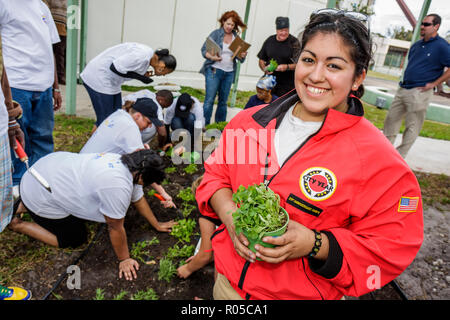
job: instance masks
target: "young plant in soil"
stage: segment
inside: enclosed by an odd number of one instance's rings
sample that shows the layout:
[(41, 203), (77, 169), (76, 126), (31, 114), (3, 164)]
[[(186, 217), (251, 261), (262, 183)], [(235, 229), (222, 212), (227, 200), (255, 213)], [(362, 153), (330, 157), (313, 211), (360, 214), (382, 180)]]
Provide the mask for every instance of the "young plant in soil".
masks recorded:
[(196, 224), (195, 220), (191, 219), (183, 219), (178, 221), (178, 224), (174, 225), (170, 234), (176, 238), (180, 241), (184, 243), (189, 243), (194, 230), (196, 226)]
[(172, 261), (176, 259), (187, 258), (193, 255), (195, 249), (194, 245), (188, 245), (184, 244), (181, 248), (176, 243), (173, 247), (169, 248), (167, 253), (166, 258)]
[(233, 214), (233, 219), (237, 234), (243, 232), (248, 238), (261, 240), (265, 234), (279, 229), (285, 225), (287, 221), (287, 215), (283, 212), (285, 211), (280, 205), (280, 197), (262, 183), (248, 186), (248, 189), (241, 185), (233, 195), (232, 200), (236, 203), (238, 208)]
[(181, 199), (185, 202), (195, 202), (195, 197), (193, 193), (192, 192), (191, 188), (187, 188), (180, 190), (178, 194), (177, 193), (177, 197)]
[(146, 262), (145, 257), (149, 258), (150, 253), (148, 249), (149, 249), (150, 246), (155, 244), (159, 244), (159, 240), (155, 237), (154, 236), (151, 240), (141, 241), (132, 244), (132, 248), (130, 252), (131, 257), (144, 263)]
[(171, 260), (167, 258), (164, 258), (160, 260), (160, 268), (158, 272), (158, 280), (164, 280), (168, 282), (170, 282), (173, 276), (177, 274), (177, 269), (176, 267)]
[(131, 300), (159, 300), (159, 297), (154, 290), (150, 288), (146, 291), (143, 290), (139, 291), (131, 297)]
[(184, 168), (184, 171), (188, 174), (192, 174), (198, 171), (198, 168), (196, 164), (195, 163), (191, 163), (193, 164), (190, 164)]

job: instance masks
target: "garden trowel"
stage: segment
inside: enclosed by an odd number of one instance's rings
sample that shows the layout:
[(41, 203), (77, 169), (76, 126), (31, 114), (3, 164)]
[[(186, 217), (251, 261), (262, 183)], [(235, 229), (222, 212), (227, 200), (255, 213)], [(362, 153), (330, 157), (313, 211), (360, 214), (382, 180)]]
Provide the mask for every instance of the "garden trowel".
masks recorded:
[(47, 190), (51, 193), (52, 192), (50, 187), (48, 183), (33, 167), (29, 167), (28, 157), (19, 141), (16, 138), (17, 149), (15, 149), (16, 154), (17, 158), (18, 158), (26, 165), (27, 169), (34, 178)]

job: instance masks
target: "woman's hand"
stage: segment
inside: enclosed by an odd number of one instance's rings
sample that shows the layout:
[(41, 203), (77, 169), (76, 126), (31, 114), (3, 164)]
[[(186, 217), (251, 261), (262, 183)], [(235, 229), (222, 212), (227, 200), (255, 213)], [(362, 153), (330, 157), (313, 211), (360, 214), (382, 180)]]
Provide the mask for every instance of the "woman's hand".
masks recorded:
[(264, 237), (262, 240), (267, 243), (278, 245), (274, 248), (267, 248), (260, 245), (255, 245), (256, 255), (261, 260), (272, 263), (279, 263), (289, 259), (293, 259), (305, 256), (309, 254), (314, 246), (315, 236), (314, 232), (308, 228), (290, 219), (286, 233), (278, 237)]
[(236, 251), (241, 257), (250, 262), (255, 262), (256, 256), (254, 252), (253, 252), (248, 248), (249, 242), (242, 232), (238, 236), (235, 231), (234, 225), (230, 225), (232, 226), (227, 226), (228, 231), (233, 244)]
[(246, 50), (245, 52), (241, 52), (240, 55), (240, 59), (245, 59), (248, 53)]
[(178, 223), (173, 220), (171, 220), (167, 222), (158, 222), (158, 225), (156, 226), (156, 230), (160, 232), (170, 232), (172, 231), (172, 227)]
[(121, 279), (124, 274), (125, 278), (125, 279), (130, 281), (134, 279), (137, 279), (137, 276), (136, 271), (139, 270), (139, 265), (137, 261), (131, 258), (127, 258), (119, 263), (119, 278)]
[(164, 208), (176, 208), (176, 206), (173, 202), (172, 200), (167, 200), (165, 201), (161, 201), (161, 205), (162, 204)]

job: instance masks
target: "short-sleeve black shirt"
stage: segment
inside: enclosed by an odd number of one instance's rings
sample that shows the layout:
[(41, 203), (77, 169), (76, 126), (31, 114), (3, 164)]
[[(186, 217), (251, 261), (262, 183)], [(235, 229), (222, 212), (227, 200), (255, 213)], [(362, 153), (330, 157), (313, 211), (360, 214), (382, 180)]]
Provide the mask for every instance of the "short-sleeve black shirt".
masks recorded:
[[(258, 58), (264, 61), (268, 65), (271, 59), (276, 60), (278, 64), (291, 64), (296, 63), (296, 58), (300, 48), (300, 44), (297, 38), (290, 34), (285, 41), (281, 42), (276, 39), (276, 35), (272, 35), (266, 39), (261, 49), (257, 55)], [(283, 93), (278, 95), (280, 96), (295, 87), (294, 82), (294, 70), (289, 70), (284, 72), (275, 72), (273, 73), (276, 78), (277, 84), (275, 89), (283, 87)]]

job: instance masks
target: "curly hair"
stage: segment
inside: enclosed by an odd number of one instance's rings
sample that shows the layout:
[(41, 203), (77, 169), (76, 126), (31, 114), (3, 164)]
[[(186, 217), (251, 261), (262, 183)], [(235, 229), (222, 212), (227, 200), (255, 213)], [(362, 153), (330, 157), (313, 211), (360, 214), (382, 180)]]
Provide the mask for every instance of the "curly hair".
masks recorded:
[(165, 174), (162, 170), (164, 167), (162, 158), (154, 151), (149, 149), (143, 149), (127, 154), (122, 155), (121, 160), (124, 165), (129, 169), (131, 173), (136, 173), (133, 182), (135, 185), (141, 176), (145, 187), (154, 182), (159, 183), (165, 178)]
[(229, 20), (227, 19), (232, 18), (233, 22), (234, 22), (235, 26), (233, 30), (239, 33), (239, 32), (244, 30), (248, 27), (247, 26), (242, 20), (236, 11), (232, 10), (224, 13), (222, 15), (218, 21), (220, 22), (222, 28), (226, 20)]

